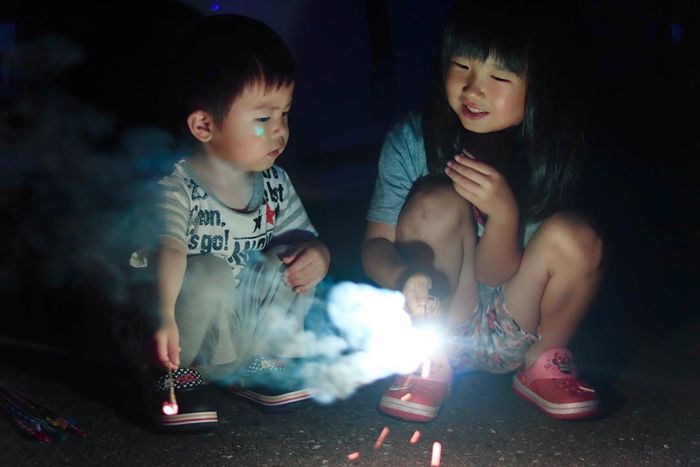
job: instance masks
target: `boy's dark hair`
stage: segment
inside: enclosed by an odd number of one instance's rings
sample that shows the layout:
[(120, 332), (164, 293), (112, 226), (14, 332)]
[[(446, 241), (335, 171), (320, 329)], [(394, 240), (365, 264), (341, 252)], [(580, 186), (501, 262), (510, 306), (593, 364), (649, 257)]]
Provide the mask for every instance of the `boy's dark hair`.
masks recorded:
[(239, 15), (216, 15), (204, 18), (187, 34), (179, 50), (174, 51), (177, 75), (174, 80), (177, 84), (174, 115), (180, 125), (184, 125), (188, 115), (197, 110), (203, 110), (211, 114), (216, 124), (221, 126), (235, 99), (241, 95), (247, 85), (259, 84), (270, 90), (294, 83), (294, 62), (290, 51), (284, 41), (269, 26), (253, 18)]
[(574, 60), (584, 60), (575, 47), (581, 41), (580, 25), (575, 23), (572, 15), (559, 11), (556, 2), (533, 2), (513, 0), (468, 1), (456, 1), (444, 31), (433, 95), (424, 111), (423, 130), (428, 166), (431, 173), (442, 173), (446, 162), (461, 150), (464, 131), (458, 118), (449, 106), (445, 93), (445, 77), (453, 56), (466, 56), (485, 61), (489, 56), (506, 69), (526, 79), (527, 86), (524, 119), (517, 130), (516, 157), (521, 161), (525, 174), (522, 189), (518, 197), (525, 218), (533, 220), (542, 219), (563, 205), (575, 182), (579, 171), (579, 158), (583, 143), (584, 103), (580, 74), (576, 72)]

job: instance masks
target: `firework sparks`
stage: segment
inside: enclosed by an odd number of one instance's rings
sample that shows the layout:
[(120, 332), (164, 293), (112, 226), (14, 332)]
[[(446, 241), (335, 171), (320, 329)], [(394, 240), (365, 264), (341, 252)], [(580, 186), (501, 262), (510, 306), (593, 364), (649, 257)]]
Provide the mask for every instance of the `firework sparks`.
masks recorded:
[(418, 430), (416, 430), (410, 439), (410, 443), (415, 445), (416, 444), (419, 442), (421, 436), (421, 432)]
[(441, 444), (437, 441), (433, 443), (431, 462), (430, 466), (433, 467), (439, 467), (441, 460)]
[(382, 445), (387, 437), (390, 431), (388, 427), (386, 425), (382, 430), (377, 439), (374, 445), (374, 449), (379, 449)]

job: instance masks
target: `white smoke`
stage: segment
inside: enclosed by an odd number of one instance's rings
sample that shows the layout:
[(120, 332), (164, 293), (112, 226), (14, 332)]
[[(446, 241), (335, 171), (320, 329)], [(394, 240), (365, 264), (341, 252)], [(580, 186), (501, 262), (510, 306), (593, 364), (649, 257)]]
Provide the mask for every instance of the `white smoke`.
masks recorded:
[(299, 376), (313, 393), (319, 402), (326, 403), (349, 397), (360, 387), (394, 374), (406, 374), (414, 371), (435, 352), (439, 343), (436, 330), (414, 326), (410, 317), (405, 310), (405, 298), (400, 292), (376, 288), (370, 285), (343, 282), (334, 286), (330, 292), (327, 305), (329, 318), (337, 330), (337, 334), (318, 337), (311, 333), (306, 333), (307, 362), (301, 367)]

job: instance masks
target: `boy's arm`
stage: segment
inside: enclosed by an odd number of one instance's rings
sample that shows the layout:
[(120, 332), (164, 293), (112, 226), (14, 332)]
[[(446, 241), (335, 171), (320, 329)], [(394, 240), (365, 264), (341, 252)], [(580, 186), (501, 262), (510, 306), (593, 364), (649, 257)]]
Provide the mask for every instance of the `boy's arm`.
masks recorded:
[(187, 258), (184, 246), (176, 240), (166, 237), (161, 237), (161, 244), (158, 254), (158, 283), (160, 323), (153, 337), (154, 353), (153, 358), (165, 368), (177, 369), (179, 365), (179, 334), (175, 318), (175, 305), (182, 286), (186, 268)]
[(315, 239), (310, 241), (304, 241), (292, 244), (292, 250), (282, 257), (282, 261), (287, 267), (285, 273), (285, 282), (297, 293), (304, 293), (309, 291), (319, 284), (327, 274), (330, 263), (330, 252), (326, 245), (319, 240)]

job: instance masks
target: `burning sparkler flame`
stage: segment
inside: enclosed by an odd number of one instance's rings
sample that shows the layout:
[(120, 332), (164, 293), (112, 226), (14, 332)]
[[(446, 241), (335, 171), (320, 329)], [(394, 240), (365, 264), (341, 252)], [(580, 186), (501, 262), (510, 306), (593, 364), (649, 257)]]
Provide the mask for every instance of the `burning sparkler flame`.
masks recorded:
[(177, 403), (173, 403), (169, 401), (163, 401), (162, 406), (162, 412), (166, 415), (168, 416), (177, 415), (179, 410)]
[(406, 374), (415, 371), (423, 361), (435, 353), (440, 343), (440, 337), (437, 329), (429, 327), (417, 327), (413, 325), (411, 318), (405, 310), (405, 298), (400, 292), (379, 289), (366, 285), (347, 283), (340, 283), (332, 291), (329, 303), (329, 313), (336, 326), (343, 331), (351, 347), (364, 350), (373, 357), (375, 362), (396, 373)]
[[(299, 369), (298, 377), (303, 380), (318, 402), (329, 403), (338, 398), (347, 398), (360, 386), (397, 374), (407, 375), (419, 371), (426, 360), (432, 360), (444, 353), (440, 347), (443, 343), (444, 335), (435, 323), (431, 328), (430, 323), (415, 324), (405, 308), (405, 298), (401, 292), (377, 288), (370, 285), (342, 281), (331, 289), (326, 302), (328, 317), (333, 326), (335, 335), (314, 336), (312, 332), (303, 336), (304, 348), (308, 358)], [(301, 340), (291, 338), (286, 341), (292, 346)]]

